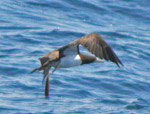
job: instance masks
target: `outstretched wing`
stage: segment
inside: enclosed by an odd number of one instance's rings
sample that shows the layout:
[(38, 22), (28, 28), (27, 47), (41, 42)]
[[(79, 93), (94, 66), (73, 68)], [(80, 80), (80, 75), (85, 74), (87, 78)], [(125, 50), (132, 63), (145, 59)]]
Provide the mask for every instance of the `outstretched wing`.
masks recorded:
[(79, 54), (79, 50), (78, 49), (79, 47), (78, 46), (80, 45), (76, 44), (68, 44), (58, 49), (60, 53), (60, 57), (66, 56), (69, 55), (75, 55)]
[(98, 57), (102, 59), (106, 59), (105, 60), (109, 61), (109, 60), (117, 64), (118, 67), (120, 63), (123, 66), (122, 62), (121, 62), (112, 49), (102, 37), (103, 36), (99, 36), (101, 35), (94, 33), (90, 33), (92, 34), (89, 34), (80, 38), (81, 39), (78, 39), (70, 43), (70, 45), (76, 44), (80, 44), (86, 48), (93, 54), (97, 57)]

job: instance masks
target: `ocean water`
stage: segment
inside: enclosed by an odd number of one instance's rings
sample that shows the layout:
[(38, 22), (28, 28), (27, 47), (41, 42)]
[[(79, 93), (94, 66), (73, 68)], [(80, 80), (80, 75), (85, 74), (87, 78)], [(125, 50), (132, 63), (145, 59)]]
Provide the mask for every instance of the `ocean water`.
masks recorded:
[[(1, 0), (0, 3), (0, 114), (27, 114), (25, 113), (34, 114), (150, 114), (150, 0), (128, 0), (124, 1), (114, 0), (52, 0)], [(106, 61), (100, 64), (96, 63), (64, 69), (59, 69), (53, 74), (51, 74), (50, 81), (50, 99), (44, 99), (44, 87), (42, 84), (42, 72), (29, 74), (29, 72), (40, 65), (38, 58), (43, 55), (68, 43), (84, 35), (92, 32), (96, 32), (102, 35), (104, 38), (113, 49), (124, 65), (124, 67), (119, 68), (111, 62)]]

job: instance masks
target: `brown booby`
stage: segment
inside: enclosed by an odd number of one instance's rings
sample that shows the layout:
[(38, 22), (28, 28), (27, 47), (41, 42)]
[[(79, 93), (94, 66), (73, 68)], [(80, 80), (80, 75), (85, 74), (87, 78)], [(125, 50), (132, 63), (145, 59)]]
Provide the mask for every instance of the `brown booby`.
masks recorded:
[[(100, 35), (96, 33), (91, 33), (71, 42), (68, 44), (60, 48), (46, 54), (39, 58), (41, 65), (39, 68), (34, 69), (31, 73), (36, 72), (34, 71), (39, 71), (43, 70), (43, 81), (44, 81), (46, 77), (45, 92), (45, 96), (48, 97), (49, 95), (49, 76), (50, 76), (49, 72), (51, 67), (54, 67), (54, 69), (52, 72), (59, 68), (66, 68), (80, 65), (87, 64), (95, 62), (104, 62), (100, 59), (106, 59), (104, 60), (115, 62), (118, 67), (121, 65), (123, 66), (122, 62), (121, 62), (112, 49)], [(95, 56), (90, 55), (86, 54), (80, 53), (79, 49), (79, 45), (81, 45), (85, 47), (90, 52)]]

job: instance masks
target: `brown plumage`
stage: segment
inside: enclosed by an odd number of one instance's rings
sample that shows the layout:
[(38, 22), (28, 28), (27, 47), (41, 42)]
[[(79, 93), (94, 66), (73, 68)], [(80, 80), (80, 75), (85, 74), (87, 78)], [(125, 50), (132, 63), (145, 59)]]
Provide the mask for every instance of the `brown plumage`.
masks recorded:
[(76, 44), (80, 44), (86, 48), (93, 54), (97, 57), (102, 58), (100, 59), (104, 59), (108, 61), (109, 61), (109, 60), (117, 64), (118, 67), (120, 63), (122, 65), (123, 65), (119, 59), (108, 44), (106, 42), (99, 34), (95, 33), (90, 33), (92, 34), (89, 34), (85, 36), (81, 37), (81, 38), (74, 41), (69, 44), (70, 45)]
[[(96, 33), (91, 33), (76, 40), (64, 46), (63, 47), (53, 51), (39, 58), (40, 62), (41, 62), (41, 66), (38, 68), (34, 69), (31, 73), (34, 73), (32, 72), (43, 70), (43, 81), (44, 81), (46, 77), (45, 94), (46, 98), (49, 94), (49, 72), (51, 67), (52, 67), (56, 68), (52, 71), (54, 72), (57, 68), (59, 68), (61, 64), (61, 59), (67, 57), (71, 55), (79, 55), (81, 60), (82, 61), (80, 65), (82, 64), (86, 64), (94, 62), (96, 59), (97, 56), (99, 58), (114, 62), (119, 67), (120, 65), (124, 66), (123, 65), (112, 49), (100, 35)], [(96, 57), (92, 56), (90, 55), (85, 54), (81, 54), (79, 50), (79, 45), (81, 45), (88, 49), (91, 53), (95, 55)]]

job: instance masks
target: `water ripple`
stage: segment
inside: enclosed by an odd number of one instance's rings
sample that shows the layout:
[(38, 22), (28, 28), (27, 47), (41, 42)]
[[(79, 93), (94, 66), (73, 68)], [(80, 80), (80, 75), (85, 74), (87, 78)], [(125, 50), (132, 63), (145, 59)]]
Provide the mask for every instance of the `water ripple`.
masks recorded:
[[(129, 114), (133, 113), (140, 114), (149, 114), (150, 96), (150, 81), (149, 72), (150, 54), (149, 52), (150, 48), (149, 44), (150, 42), (149, 35), (150, 27), (149, 22), (150, 18), (149, 13), (150, 9), (148, 0), (140, 1), (117, 1), (116, 5), (116, 0), (110, 1), (107, 0), (103, 1), (95, 0), (91, 1), (83, 0), (72, 0), (56, 1), (48, 0), (44, 1), (36, 0), (6, 0), (4, 1), (0, 1), (0, 23), (0, 81), (1, 79), (0, 88), (0, 109), (2, 114), (11, 113), (36, 113), (59, 114), (73, 114), (77, 113), (86, 114), (97, 114), (101, 113), (110, 114)], [(88, 33), (94, 32), (100, 33), (113, 49), (125, 66), (120, 68), (111, 62), (104, 61), (101, 65), (97, 63), (64, 69), (58, 69), (55, 73), (50, 75), (50, 99), (44, 99), (44, 85), (42, 85), (42, 72), (37, 73), (30, 75), (29, 72), (40, 65), (38, 58), (44, 54), (60, 47)], [(81, 47), (80, 47), (84, 53), (86, 51)]]

